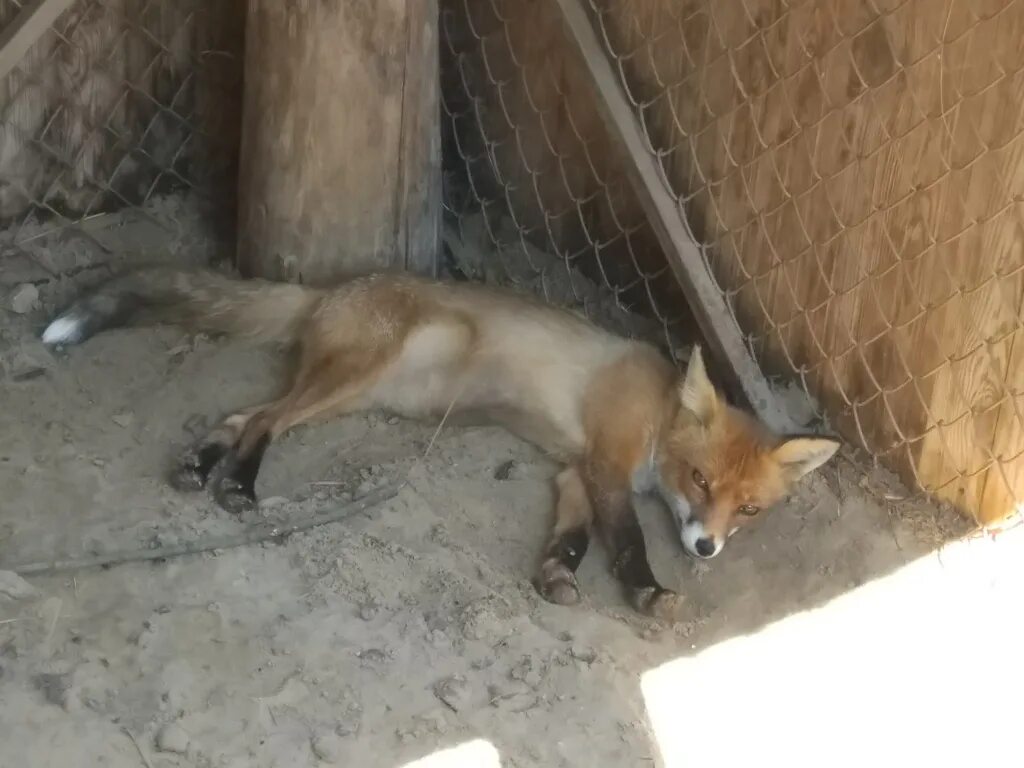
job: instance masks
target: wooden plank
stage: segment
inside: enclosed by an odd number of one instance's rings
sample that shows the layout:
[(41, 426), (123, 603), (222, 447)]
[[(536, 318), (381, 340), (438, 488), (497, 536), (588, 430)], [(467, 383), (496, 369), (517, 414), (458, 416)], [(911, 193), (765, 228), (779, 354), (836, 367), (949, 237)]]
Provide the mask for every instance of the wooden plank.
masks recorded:
[(763, 374), (744, 343), (742, 334), (724, 298), (714, 284), (699, 249), (690, 236), (676, 201), (665, 186), (654, 159), (648, 150), (641, 127), (624, 94), (618, 77), (612, 69), (591, 22), (579, 0), (556, 0), (569, 38), (574, 44), (585, 65), (602, 116), (611, 135), (621, 143), (634, 187), (669, 262), (679, 281), (711, 352), (732, 385), (738, 387), (762, 420), (774, 429), (781, 431), (793, 429), (792, 421), (779, 405)]
[(0, 32), (0, 79), (5, 78), (24, 57), (28, 51), (46, 31), (50, 29), (59, 16), (72, 4), (75, 0), (33, 0), (24, 4), (11, 23)]

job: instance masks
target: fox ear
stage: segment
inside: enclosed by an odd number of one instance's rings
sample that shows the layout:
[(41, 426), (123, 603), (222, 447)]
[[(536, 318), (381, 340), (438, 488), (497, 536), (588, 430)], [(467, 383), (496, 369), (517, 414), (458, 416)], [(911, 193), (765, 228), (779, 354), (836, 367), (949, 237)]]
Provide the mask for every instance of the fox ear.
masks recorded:
[(686, 374), (679, 388), (679, 395), (682, 406), (687, 410), (694, 414), (701, 423), (708, 424), (711, 420), (718, 406), (718, 395), (707, 374), (699, 345), (694, 345), (691, 354)]
[(796, 437), (787, 439), (773, 451), (773, 455), (776, 460), (789, 474), (793, 481), (797, 480), (816, 469), (828, 461), (837, 451), (840, 446), (838, 442), (827, 438), (809, 437)]

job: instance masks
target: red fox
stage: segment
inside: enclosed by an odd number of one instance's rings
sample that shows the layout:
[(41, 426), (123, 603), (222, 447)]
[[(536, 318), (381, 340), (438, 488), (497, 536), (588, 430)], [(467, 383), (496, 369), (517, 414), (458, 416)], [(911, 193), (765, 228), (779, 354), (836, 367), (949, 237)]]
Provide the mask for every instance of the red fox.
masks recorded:
[(535, 581), (540, 594), (555, 604), (574, 604), (581, 597), (575, 575), (596, 523), (607, 538), (615, 573), (635, 610), (671, 620), (682, 603), (679, 595), (662, 587), (651, 570), (632, 494), (659, 494), (675, 516), (685, 551), (699, 558), (715, 557), (733, 533), (783, 497), (794, 482), (832, 458), (839, 443), (822, 437), (776, 437), (752, 417), (726, 403), (709, 380), (699, 347), (695, 346), (683, 377), (652, 345), (611, 335), (572, 313), (521, 296), (474, 284), (437, 282), (404, 274), (380, 274), (357, 278), (331, 289), (231, 278), (218, 273), (156, 267), (120, 274), (79, 299), (45, 328), (43, 342), (53, 345), (76, 345), (105, 328), (162, 321), (201, 331), (298, 344), (299, 360), (288, 391), (278, 400), (234, 413), (182, 455), (170, 480), (179, 489), (200, 490), (210, 482), (215, 500), (228, 512), (239, 513), (255, 505), (255, 480), (268, 443), (293, 426), (311, 419), (379, 408), (412, 418), (437, 417), (447, 412), (470, 412), (503, 426), (541, 448), (565, 466), (558, 476), (555, 524)]

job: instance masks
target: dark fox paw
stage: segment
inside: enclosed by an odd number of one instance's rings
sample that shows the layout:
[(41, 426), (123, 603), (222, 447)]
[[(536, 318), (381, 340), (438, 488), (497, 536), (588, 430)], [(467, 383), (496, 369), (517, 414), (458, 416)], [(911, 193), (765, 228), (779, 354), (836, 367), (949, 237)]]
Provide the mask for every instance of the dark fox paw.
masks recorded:
[(538, 591), (544, 599), (555, 604), (567, 606), (577, 604), (580, 600), (580, 592), (575, 575), (568, 567), (556, 560), (549, 560), (542, 565), (536, 584)]
[(635, 610), (645, 615), (665, 622), (674, 623), (682, 620), (685, 602), (684, 597), (675, 592), (656, 587), (650, 587), (631, 591), (631, 603)]
[(226, 475), (218, 480), (213, 491), (214, 498), (218, 505), (230, 514), (240, 515), (256, 508), (257, 503), (254, 490), (246, 488), (232, 476)]
[(198, 456), (195, 452), (190, 450), (182, 455), (168, 477), (170, 485), (177, 490), (186, 492), (202, 490), (206, 485), (208, 478), (208, 474), (203, 472), (200, 465)]
[(180, 491), (197, 491), (203, 489), (207, 484), (213, 469), (220, 460), (226, 455), (228, 448), (218, 443), (211, 442), (188, 448), (180, 456), (174, 468), (169, 475), (169, 483), (176, 489)]

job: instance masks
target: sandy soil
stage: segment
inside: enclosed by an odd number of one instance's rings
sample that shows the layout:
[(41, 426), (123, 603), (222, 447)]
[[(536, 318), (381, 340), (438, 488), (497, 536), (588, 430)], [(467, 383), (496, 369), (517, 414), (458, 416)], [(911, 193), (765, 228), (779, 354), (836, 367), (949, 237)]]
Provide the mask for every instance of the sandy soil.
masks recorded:
[(183, 495), (168, 488), (163, 478), (175, 451), (225, 411), (260, 400), (279, 386), (283, 360), (269, 351), (187, 336), (174, 329), (114, 331), (60, 356), (35, 341), (50, 312), (81, 284), (158, 239), (167, 253), (208, 261), (216, 250), (188, 220), (199, 213), (176, 202), (153, 221), (122, 216), (94, 224), (89, 240), (41, 237), (6, 253), (0, 281), (0, 571), (46, 561), (242, 537), (256, 524), (279, 524), (345, 509), (369, 493), (385, 497), (379, 505), (288, 538), (170, 559), (17, 578), (0, 574), (0, 766), (397, 766), (477, 737), (493, 743), (504, 766), (625, 766), (661, 764), (639, 687), (641, 672), (827, 600), (932, 550), (959, 529), (954, 518), (910, 500), (880, 471), (866, 471), (843, 455), (707, 565), (684, 556), (666, 513), (654, 502), (642, 505), (655, 571), (690, 600), (687, 621), (668, 627), (638, 617), (624, 604), (597, 545), (579, 572), (585, 601), (574, 609), (551, 606), (529, 584), (551, 519), (553, 465), (529, 446), (498, 429), (445, 427), (424, 457), (436, 425), (401, 422), (376, 413), (294, 430), (271, 449), (257, 488), (264, 503), (249, 520), (232, 519), (203, 494)]

